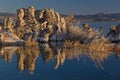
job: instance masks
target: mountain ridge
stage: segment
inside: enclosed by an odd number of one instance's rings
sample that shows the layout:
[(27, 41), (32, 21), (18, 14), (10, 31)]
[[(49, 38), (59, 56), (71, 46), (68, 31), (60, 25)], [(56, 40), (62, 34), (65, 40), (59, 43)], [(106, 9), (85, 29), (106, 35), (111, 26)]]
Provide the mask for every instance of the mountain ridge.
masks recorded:
[(120, 20), (120, 13), (104, 13), (102, 12), (100, 13), (87, 15), (74, 15), (75, 19), (85, 20), (89, 20), (100, 21), (116, 21)]
[(15, 16), (17, 14), (13, 13), (5, 12), (0, 12), (0, 16)]
[[(120, 20), (120, 13), (105, 13), (102, 12), (94, 14), (82, 15), (74, 15), (74, 18), (78, 20), (86, 20), (99, 21), (116, 21)], [(16, 16), (16, 14), (14, 13), (4, 12), (0, 12), (0, 19), (2, 16), (2, 19), (7, 17), (11, 17), (15, 18)], [(68, 16), (67, 14), (62, 14), (63, 17)]]

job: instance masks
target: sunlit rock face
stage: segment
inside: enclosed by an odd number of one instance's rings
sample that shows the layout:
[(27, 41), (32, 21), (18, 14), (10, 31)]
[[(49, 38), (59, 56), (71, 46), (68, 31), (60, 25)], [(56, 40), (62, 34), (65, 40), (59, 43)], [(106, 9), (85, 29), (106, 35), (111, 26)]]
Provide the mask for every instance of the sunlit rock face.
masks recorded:
[(23, 42), (23, 40), (22, 40), (15, 34), (14, 33), (15, 30), (14, 29), (13, 19), (11, 17), (6, 19), (5, 19), (3, 24), (1, 25), (0, 30), (0, 45), (3, 45), (5, 43), (10, 43)]
[(33, 29), (33, 30), (39, 27), (39, 24), (35, 18), (35, 10), (33, 6), (28, 7), (25, 11), (25, 14), (24, 19), (26, 23), (26, 27), (27, 25), (28, 27)]
[(38, 36), (39, 26), (39, 24), (35, 17), (35, 10), (33, 6), (28, 7), (27, 9), (23, 8), (18, 9), (17, 12), (17, 19), (15, 27), (16, 31), (15, 29), (15, 34), (20, 38), (26, 40), (31, 34), (34, 38), (35, 37), (37, 33)]
[(53, 8), (48, 9), (36, 10), (35, 9), (33, 6), (31, 6), (26, 9), (21, 8), (17, 10), (17, 19), (15, 27), (16, 25), (17, 29), (17, 32), (15, 33), (19, 36), (17, 37), (24, 39), (28, 37), (26, 36), (30, 36), (27, 34), (32, 34), (34, 38), (35, 35), (37, 37), (35, 37), (36, 39), (35, 40), (48, 42), (50, 40), (61, 40), (63, 39), (63, 35), (61, 35), (66, 33), (66, 23), (64, 18), (60, 16), (60, 14), (56, 12), (55, 12)]
[(6, 19), (5, 20), (4, 25), (2, 27), (0, 31), (0, 43), (5, 42), (11, 43), (12, 42), (18, 42), (22, 40), (20, 39), (19, 38), (15, 33), (14, 35), (14, 31), (13, 27), (14, 29), (13, 20), (12, 18), (8, 18)]
[(0, 33), (0, 41), (3, 42), (7, 43), (6, 42), (8, 43), (19, 42), (25, 42), (22, 40), (18, 38), (20, 37), (18, 37), (14, 34), (7, 32), (4, 32)]
[(4, 25), (4, 29), (10, 32), (13, 32), (13, 20), (10, 16), (10, 18), (5, 19)]
[[(14, 19), (10, 18), (5, 19), (5, 20), (2, 27), (1, 28), (4, 32), (8, 34), (8, 33), (13, 36), (16, 36), (20, 39), (27, 40), (32, 34), (32, 40), (40, 41), (44, 41), (47, 42), (52, 40), (56, 41), (56, 40), (60, 41), (58, 40), (63, 40), (65, 39), (66, 29), (66, 22), (64, 18), (62, 17), (61, 16), (59, 13), (55, 12), (53, 8), (48, 9), (34, 10), (36, 9), (32, 6), (31, 6), (27, 8), (21, 8), (17, 10), (17, 21), (16, 19), (15, 24), (14, 26), (13, 20)], [(3, 41), (2, 37), (1, 40)]]
[(0, 42), (2, 43), (4, 41), (4, 37), (3, 33), (0, 33)]
[(16, 25), (17, 29), (19, 27), (24, 27), (25, 26), (25, 22), (24, 19), (23, 19), (25, 14), (24, 9), (21, 8), (17, 10), (17, 20)]

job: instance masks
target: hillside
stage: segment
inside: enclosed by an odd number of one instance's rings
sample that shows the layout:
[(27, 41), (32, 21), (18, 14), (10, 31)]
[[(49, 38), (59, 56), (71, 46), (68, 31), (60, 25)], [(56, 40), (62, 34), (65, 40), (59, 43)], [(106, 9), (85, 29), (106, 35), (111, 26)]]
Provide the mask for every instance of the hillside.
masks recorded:
[[(120, 19), (120, 13), (110, 13), (112, 14), (108, 13), (104, 13), (102, 12), (100, 13), (88, 15), (74, 15), (74, 18), (78, 20), (89, 20), (92, 21), (90, 20), (95, 21), (119, 21)], [(13, 17), (15, 20), (16, 18), (16, 14), (14, 13), (10, 13), (0, 12), (0, 19), (3, 20), (4, 18)], [(62, 15), (64, 17), (68, 15)]]
[(11, 13), (6, 13), (0, 12), (0, 16), (15, 16), (17, 14)]
[(0, 12), (0, 20), (4, 20), (6, 18), (11, 17), (15, 19), (16, 19), (16, 14), (14, 13), (8, 13)]
[(86, 15), (74, 15), (75, 19), (82, 20), (87, 20), (100, 21), (119, 21), (120, 19), (120, 13), (113, 13), (109, 14), (103, 13), (97, 13), (99, 14)]

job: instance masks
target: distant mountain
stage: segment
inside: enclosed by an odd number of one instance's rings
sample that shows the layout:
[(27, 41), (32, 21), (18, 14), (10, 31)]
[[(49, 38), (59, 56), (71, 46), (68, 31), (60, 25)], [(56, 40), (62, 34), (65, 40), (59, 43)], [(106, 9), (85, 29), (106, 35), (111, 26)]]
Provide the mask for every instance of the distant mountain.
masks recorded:
[(0, 12), (0, 22), (5, 20), (6, 18), (11, 17), (15, 20), (16, 20), (16, 14), (12, 13), (6, 13)]
[(120, 20), (120, 13), (113, 13), (109, 14), (101, 13), (97, 13), (99, 14), (87, 15), (74, 15), (74, 18), (80, 20), (88, 20), (101, 21), (116, 21)]
[(8, 17), (11, 16), (16, 16), (16, 14), (12, 13), (6, 13), (0, 12), (0, 16)]
[[(97, 21), (120, 21), (120, 13), (115, 13), (107, 14), (102, 12), (100, 13), (88, 15), (74, 15), (74, 18), (78, 20), (84, 20)], [(14, 17), (12, 18), (16, 19), (16, 14), (14, 13), (10, 13), (4, 12), (6, 13), (0, 12), (0, 19), (3, 19), (9, 17)], [(62, 15), (64, 17), (68, 15)]]

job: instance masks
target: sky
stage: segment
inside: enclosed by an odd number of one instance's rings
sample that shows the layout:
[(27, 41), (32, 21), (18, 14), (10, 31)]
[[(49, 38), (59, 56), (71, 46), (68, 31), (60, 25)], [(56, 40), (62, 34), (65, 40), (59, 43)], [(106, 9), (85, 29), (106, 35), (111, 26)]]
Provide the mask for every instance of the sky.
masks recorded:
[(107, 13), (120, 13), (120, 0), (0, 0), (0, 12), (5, 12), (16, 13), (16, 10), (20, 8), (26, 8), (32, 5), (36, 8), (35, 9), (51, 8), (53, 8), (58, 12), (62, 14), (70, 14), (70, 15), (74, 14), (81, 15), (94, 14), (102, 12)]

